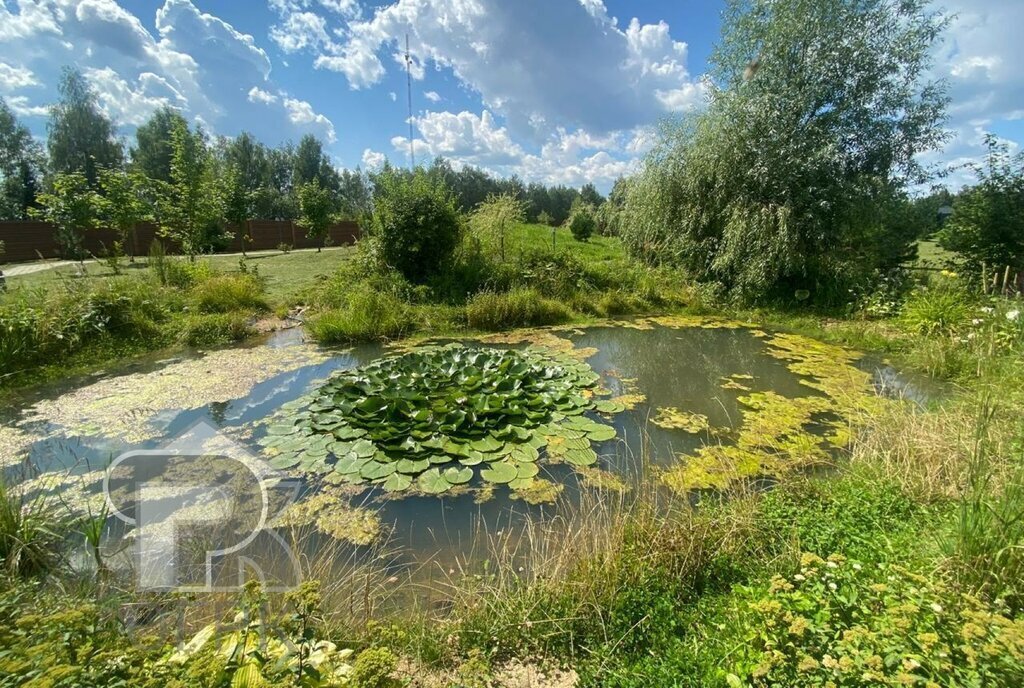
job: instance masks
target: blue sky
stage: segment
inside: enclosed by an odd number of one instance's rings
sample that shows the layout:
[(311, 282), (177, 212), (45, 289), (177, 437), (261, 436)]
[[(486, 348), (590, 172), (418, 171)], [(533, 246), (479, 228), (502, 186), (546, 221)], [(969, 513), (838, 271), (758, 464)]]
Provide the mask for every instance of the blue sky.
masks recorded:
[[(617, 176), (630, 172), (650, 147), (657, 122), (701, 107), (707, 59), (719, 32), (721, 3), (707, 0), (403, 0), (368, 2), (349, 0), (0, 0), (0, 93), (38, 136), (45, 135), (45, 106), (53, 101), (60, 66), (71, 63), (83, 70), (126, 139), (159, 104), (172, 104), (214, 134), (233, 135), (247, 129), (271, 145), (312, 133), (322, 138), (338, 167), (376, 167), (386, 157), (405, 164), (409, 149), (405, 77), (397, 42), (409, 31), (414, 59), (414, 139), (419, 160), (443, 154), (458, 164), (476, 164), (503, 175), (518, 174), (527, 180), (580, 185), (590, 180), (606, 190)], [(1022, 0), (950, 0), (943, 5), (956, 15), (947, 40), (937, 53), (935, 73), (951, 83), (950, 142), (945, 150), (924, 156), (929, 163), (961, 163), (978, 158), (983, 132), (992, 130), (1016, 146), (1024, 137), (1024, 48), (1015, 34), (1024, 23)], [(969, 178), (958, 172), (954, 184)]]

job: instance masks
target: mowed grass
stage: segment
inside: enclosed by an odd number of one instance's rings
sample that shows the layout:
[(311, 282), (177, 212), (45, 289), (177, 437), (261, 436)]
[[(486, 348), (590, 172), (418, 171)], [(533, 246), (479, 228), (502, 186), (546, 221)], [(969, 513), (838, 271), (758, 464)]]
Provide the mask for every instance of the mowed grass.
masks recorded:
[(923, 240), (918, 243), (918, 257), (915, 264), (917, 267), (936, 268), (941, 268), (945, 267), (954, 254), (942, 248), (937, 242), (928, 240)]
[[(259, 276), (265, 281), (265, 296), (271, 304), (278, 305), (287, 303), (297, 294), (306, 290), (333, 273), (354, 254), (355, 247), (329, 247), (319, 253), (313, 250), (253, 254), (244, 259), (249, 269), (257, 269)], [(48, 289), (67, 281), (100, 281), (114, 276), (114, 272), (103, 262), (87, 262), (84, 266), (84, 277), (78, 265), (65, 265), (24, 275), (14, 275), (7, 278), (8, 289)], [(203, 256), (217, 272), (230, 272), (239, 270), (240, 254)], [(146, 269), (147, 258), (138, 258), (134, 264), (129, 264), (126, 260), (122, 262), (122, 274), (128, 276)]]

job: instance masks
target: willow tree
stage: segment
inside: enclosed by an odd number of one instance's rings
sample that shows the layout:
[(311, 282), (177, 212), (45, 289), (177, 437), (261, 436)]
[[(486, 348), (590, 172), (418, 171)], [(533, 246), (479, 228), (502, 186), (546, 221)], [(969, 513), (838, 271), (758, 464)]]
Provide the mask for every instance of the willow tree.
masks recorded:
[(928, 9), (928, 0), (729, 0), (721, 40), (713, 54), (709, 102), (702, 114), (667, 129), (629, 192), (625, 238), (632, 250), (653, 261), (681, 264), (700, 280), (719, 284), (734, 297), (746, 300), (809, 294), (826, 301), (855, 279), (898, 258), (904, 244), (885, 211), (907, 182), (923, 179), (917, 155), (942, 144), (946, 101), (944, 84), (928, 79), (931, 58), (946, 21)]

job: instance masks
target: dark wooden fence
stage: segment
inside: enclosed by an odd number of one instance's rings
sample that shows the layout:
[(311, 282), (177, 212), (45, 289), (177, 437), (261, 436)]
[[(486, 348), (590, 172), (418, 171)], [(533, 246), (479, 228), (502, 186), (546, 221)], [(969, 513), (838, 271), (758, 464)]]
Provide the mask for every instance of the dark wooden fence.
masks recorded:
[[(0, 263), (26, 261), (60, 257), (60, 251), (54, 235), (54, 229), (49, 223), (34, 221), (2, 221), (0, 225), (0, 240), (4, 245), (4, 252), (0, 257)], [(288, 221), (275, 221), (253, 220), (246, 223), (251, 241), (247, 242), (245, 248), (250, 251), (276, 249), (283, 244), (296, 248), (316, 248), (319, 241), (307, 239), (305, 230)], [(115, 231), (107, 229), (88, 230), (84, 235), (83, 242), (86, 252), (95, 256), (103, 256), (118, 238)], [(137, 255), (147, 255), (151, 244), (158, 236), (157, 227), (149, 223), (143, 223), (137, 226), (125, 250)], [(330, 226), (328, 233), (331, 245), (351, 245), (360, 237), (360, 228), (356, 222), (343, 222)], [(242, 252), (243, 227), (234, 226), (229, 228), (235, 236), (221, 252)], [(160, 238), (167, 251), (173, 253), (180, 249), (173, 242)]]

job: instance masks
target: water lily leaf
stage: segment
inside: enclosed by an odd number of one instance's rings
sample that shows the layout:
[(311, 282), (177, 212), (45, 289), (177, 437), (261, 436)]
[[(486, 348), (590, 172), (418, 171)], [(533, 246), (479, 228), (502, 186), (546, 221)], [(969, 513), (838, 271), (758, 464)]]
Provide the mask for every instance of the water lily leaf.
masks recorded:
[(389, 476), (382, 484), (383, 491), (391, 493), (405, 491), (411, 487), (413, 480), (411, 476), (403, 473), (395, 472)]
[(517, 474), (520, 479), (527, 479), (532, 478), (538, 475), (540, 470), (539, 466), (535, 463), (525, 462), (516, 462)]
[(485, 453), (489, 452), (493, 452), (503, 448), (504, 443), (492, 437), (488, 436), (474, 441), (470, 445), (472, 449)]
[(486, 469), (481, 470), (480, 474), (483, 479), (489, 482), (501, 484), (508, 483), (517, 478), (518, 474), (517, 464), (507, 461), (493, 463)]
[(334, 465), (334, 472), (341, 474), (358, 474), (364, 465), (370, 461), (367, 459), (361, 459), (353, 455), (348, 455), (337, 460)]
[(416, 475), (428, 469), (432, 463), (427, 459), (416, 460), (410, 459), (401, 459), (396, 464), (396, 470), (401, 473), (405, 474)]
[(291, 468), (299, 464), (300, 460), (298, 456), (294, 454), (283, 454), (273, 458), (269, 461), (269, 465), (274, 469), (283, 470)]
[(615, 438), (617, 434), (616, 429), (611, 426), (599, 426), (593, 430), (587, 432), (587, 438), (594, 442), (602, 442), (611, 440)]
[(276, 424), (268, 427), (267, 434), (273, 436), (284, 436), (291, 435), (298, 432), (299, 428), (293, 424)]
[(441, 473), (440, 469), (436, 468), (431, 468), (420, 474), (417, 480), (417, 487), (426, 494), (440, 494), (449, 490), (453, 486)]
[(396, 472), (396, 463), (383, 463), (376, 461), (368, 461), (360, 470), (360, 476), (368, 480), (375, 480), (384, 478)]
[(585, 449), (570, 449), (561, 456), (566, 462), (578, 466), (590, 466), (596, 463), (598, 459), (596, 452), (589, 448)]
[(459, 463), (464, 466), (475, 466), (481, 464), (484, 460), (484, 456), (482, 453), (474, 451), (470, 451), (468, 455), (458, 459)]
[(599, 412), (609, 414), (617, 414), (625, 411), (625, 406), (618, 402), (611, 400), (601, 400), (594, 403), (594, 408)]
[(357, 441), (352, 448), (353, 453), (362, 458), (371, 458), (376, 452), (376, 447), (371, 441), (363, 439)]
[(459, 485), (467, 483), (473, 478), (473, 470), (469, 468), (463, 468), (451, 467), (444, 470), (442, 474), (445, 479), (446, 480), (453, 485)]
[(539, 452), (536, 448), (529, 444), (521, 444), (514, 447), (510, 455), (511, 459), (521, 462), (533, 462), (539, 460)]

